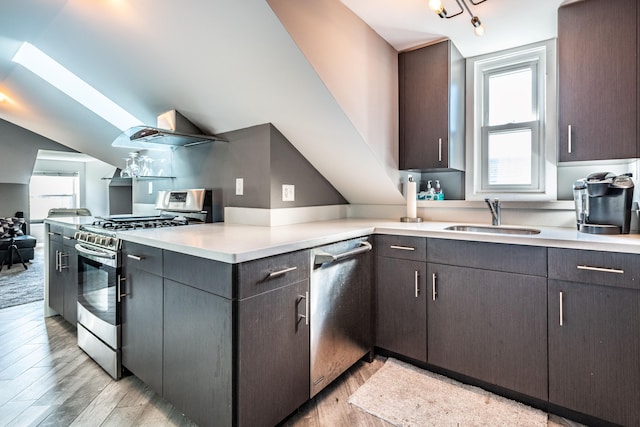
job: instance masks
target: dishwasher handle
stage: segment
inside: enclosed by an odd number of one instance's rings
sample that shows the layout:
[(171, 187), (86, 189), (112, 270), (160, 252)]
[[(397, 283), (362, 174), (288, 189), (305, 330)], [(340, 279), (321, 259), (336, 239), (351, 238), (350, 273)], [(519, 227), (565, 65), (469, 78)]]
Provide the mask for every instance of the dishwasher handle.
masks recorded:
[(315, 254), (314, 259), (314, 265), (321, 265), (321, 264), (334, 262), (345, 258), (357, 255), (361, 253), (367, 252), (372, 250), (372, 244), (366, 241), (361, 241), (360, 246), (354, 249), (337, 254), (331, 254), (324, 252), (319, 252)]

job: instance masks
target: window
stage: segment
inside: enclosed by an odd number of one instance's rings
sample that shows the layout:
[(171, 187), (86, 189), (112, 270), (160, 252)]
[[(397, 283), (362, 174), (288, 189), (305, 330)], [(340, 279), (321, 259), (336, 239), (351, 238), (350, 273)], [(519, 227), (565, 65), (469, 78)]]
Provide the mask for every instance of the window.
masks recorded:
[(35, 172), (32, 176), (30, 182), (30, 215), (31, 221), (37, 222), (46, 218), (50, 208), (76, 208), (80, 207), (79, 194), (79, 177), (78, 173), (68, 173), (64, 172), (58, 173)]
[(555, 161), (555, 42), (545, 42), (520, 48), (469, 59), (467, 65), (467, 83), (468, 103), (473, 106), (472, 113), (468, 115), (467, 126), (471, 131), (468, 135), (467, 166), (471, 179), (467, 183), (467, 199), (481, 199), (490, 195), (522, 200), (529, 199), (554, 199), (556, 194)]

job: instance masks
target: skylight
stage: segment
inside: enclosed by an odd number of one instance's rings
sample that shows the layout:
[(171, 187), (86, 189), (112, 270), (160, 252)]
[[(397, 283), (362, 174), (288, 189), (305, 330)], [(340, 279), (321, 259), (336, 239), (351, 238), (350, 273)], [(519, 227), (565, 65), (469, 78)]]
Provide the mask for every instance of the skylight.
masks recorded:
[(11, 60), (22, 65), (41, 78), (118, 128), (123, 131), (132, 127), (141, 125), (142, 121), (132, 115), (71, 72), (40, 50), (28, 42), (24, 42)]

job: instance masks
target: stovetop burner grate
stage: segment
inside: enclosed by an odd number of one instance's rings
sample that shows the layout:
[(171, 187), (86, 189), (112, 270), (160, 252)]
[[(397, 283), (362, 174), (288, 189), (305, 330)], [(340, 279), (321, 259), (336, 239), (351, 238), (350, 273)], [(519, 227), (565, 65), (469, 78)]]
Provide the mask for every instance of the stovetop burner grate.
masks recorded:
[(101, 218), (94, 221), (92, 226), (108, 230), (128, 230), (148, 228), (173, 227), (174, 226), (188, 225), (189, 223), (187, 219), (183, 218), (163, 216), (158, 216), (156, 217), (133, 217)]

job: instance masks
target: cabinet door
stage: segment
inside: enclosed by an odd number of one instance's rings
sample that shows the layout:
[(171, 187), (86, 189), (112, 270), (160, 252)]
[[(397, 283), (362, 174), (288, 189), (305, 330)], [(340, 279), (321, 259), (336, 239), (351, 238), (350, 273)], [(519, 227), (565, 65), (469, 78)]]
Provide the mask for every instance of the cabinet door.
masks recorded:
[(428, 360), (431, 364), (543, 400), (547, 400), (547, 279), (542, 277), (428, 263)]
[(636, 126), (637, 90), (636, 37), (637, 0), (616, 0), (615, 5), (616, 13), (611, 13), (611, 0), (590, 0), (561, 6), (558, 11), (558, 61), (559, 85), (559, 161), (568, 161), (627, 158), (637, 157)]
[(48, 302), (50, 307), (62, 316), (64, 312), (64, 277), (61, 269), (60, 268), (60, 255), (64, 253), (64, 246), (60, 243), (51, 241), (51, 238), (49, 241), (49, 277)]
[(238, 306), (238, 352), (239, 356), (238, 395), (238, 426), (274, 426), (309, 399), (309, 326), (301, 315), (307, 315), (306, 307), (310, 281), (305, 280), (295, 284), (279, 288), (239, 301)]
[(549, 280), (549, 401), (564, 407), (622, 425), (640, 425), (640, 407), (638, 401), (640, 394), (640, 365), (637, 358), (640, 353), (640, 291), (620, 288), (554, 280)]
[(377, 257), (376, 274), (376, 346), (427, 363), (427, 310), (426, 263), (395, 258)]
[(399, 54), (400, 160), (400, 169), (423, 169), (448, 167), (449, 107), (449, 42), (443, 42), (419, 49)]
[[(164, 308), (163, 397), (182, 411), (199, 426), (232, 426), (232, 403), (233, 395), (232, 324), (233, 318), (232, 301), (221, 297), (168, 279), (164, 279)], [(283, 391), (273, 389), (271, 393), (278, 394)], [(261, 358), (264, 354), (258, 354), (254, 357)]]
[(70, 323), (75, 326), (77, 322), (78, 281), (78, 266), (77, 251), (71, 246), (65, 244), (63, 248), (65, 256), (62, 259), (62, 266), (63, 270), (62, 277), (64, 291), (63, 304), (63, 317)]
[(162, 383), (163, 329), (163, 278), (138, 269), (125, 266), (124, 271), (125, 280), (122, 285), (121, 292), (127, 295), (122, 298), (121, 314), (122, 318), (122, 364), (161, 396), (163, 392)]

